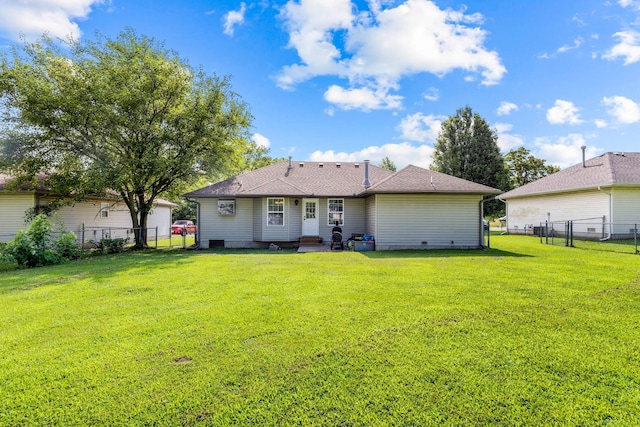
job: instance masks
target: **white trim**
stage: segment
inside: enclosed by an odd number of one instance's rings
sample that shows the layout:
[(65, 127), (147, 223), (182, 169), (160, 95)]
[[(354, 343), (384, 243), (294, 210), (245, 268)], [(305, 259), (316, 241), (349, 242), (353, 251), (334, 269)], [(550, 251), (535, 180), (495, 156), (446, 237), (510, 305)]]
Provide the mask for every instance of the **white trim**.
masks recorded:
[[(267, 207), (266, 211), (267, 215), (266, 222), (267, 227), (284, 227), (286, 223), (285, 212), (285, 197), (267, 197)], [(269, 211), (269, 204), (270, 200), (281, 200), (282, 210), (280, 211)], [(270, 224), (269, 218), (271, 213), (276, 214), (282, 214), (282, 224)]]

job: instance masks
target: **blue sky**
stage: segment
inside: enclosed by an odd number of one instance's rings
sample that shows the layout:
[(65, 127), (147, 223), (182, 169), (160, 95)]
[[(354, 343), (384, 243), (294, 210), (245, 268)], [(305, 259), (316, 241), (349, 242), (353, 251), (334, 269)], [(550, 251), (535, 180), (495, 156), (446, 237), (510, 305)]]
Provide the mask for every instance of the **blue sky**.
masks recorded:
[(640, 0), (471, 0), (467, 1), (391, 0), (278, 0), (239, 1), (65, 0), (30, 1), (0, 0), (0, 51), (4, 51), (22, 35), (32, 41), (47, 31), (51, 36), (91, 38), (96, 31), (114, 37), (127, 26), (164, 43), (195, 67), (201, 66), (208, 74), (231, 75), (233, 88), (248, 103), (255, 118), (252, 131), (256, 142), (269, 147), (272, 156), (290, 156), (299, 161), (371, 161), (376, 164), (387, 155), (400, 167), (410, 164), (428, 167), (441, 122), (467, 104), (499, 132), (499, 147), (504, 151), (522, 146), (551, 163), (563, 168), (581, 161), (581, 146), (586, 145), (588, 158), (610, 151), (637, 151), (640, 138)]

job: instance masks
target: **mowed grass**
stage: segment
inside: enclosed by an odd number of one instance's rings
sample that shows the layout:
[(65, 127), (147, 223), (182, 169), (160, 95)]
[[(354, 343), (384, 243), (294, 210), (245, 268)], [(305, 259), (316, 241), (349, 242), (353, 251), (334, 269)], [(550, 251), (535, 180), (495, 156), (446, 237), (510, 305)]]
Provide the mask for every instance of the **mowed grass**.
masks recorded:
[(297, 254), (289, 251), (146, 251), (92, 258), (62, 266), (0, 273), (0, 425), (347, 425), (351, 426), (406, 425), (606, 425), (629, 426), (640, 425), (640, 256), (543, 245), (530, 236), (494, 236), (491, 251), (338, 252)]

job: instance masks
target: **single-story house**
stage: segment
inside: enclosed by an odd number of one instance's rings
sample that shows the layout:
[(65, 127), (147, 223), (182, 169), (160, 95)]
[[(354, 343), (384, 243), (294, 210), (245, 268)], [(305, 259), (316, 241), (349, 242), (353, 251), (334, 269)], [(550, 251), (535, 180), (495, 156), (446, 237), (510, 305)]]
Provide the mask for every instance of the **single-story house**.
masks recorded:
[(627, 238), (633, 231), (635, 224), (640, 225), (640, 153), (624, 153), (608, 152), (592, 158), (553, 174), (500, 195), (498, 198), (506, 202), (506, 225), (508, 233), (532, 233), (533, 229), (541, 226), (546, 227), (547, 221), (557, 230), (563, 233), (562, 222), (573, 221), (574, 236), (605, 239), (612, 238)]
[[(64, 230), (74, 232), (80, 241), (84, 236), (84, 242), (91, 240), (99, 240), (108, 234), (112, 237), (133, 237), (132, 230), (132, 221), (127, 206), (115, 196), (110, 195), (98, 197), (92, 197), (80, 202), (73, 202), (60, 208), (57, 212), (57, 216), (64, 226)], [(28, 212), (40, 206), (45, 206), (57, 198), (41, 187), (34, 188), (23, 186), (17, 189), (7, 185), (12, 180), (9, 176), (0, 174), (0, 241), (6, 242), (12, 239), (17, 231), (26, 227), (25, 219)], [(171, 211), (175, 204), (158, 198), (154, 203), (154, 208), (148, 218), (149, 239), (155, 238), (155, 228), (158, 227), (158, 238), (170, 237), (172, 219)]]
[(198, 247), (257, 248), (280, 242), (296, 243), (305, 236), (330, 241), (333, 227), (339, 225), (345, 239), (355, 234), (367, 234), (374, 237), (376, 250), (455, 248), (479, 248), (484, 246), (482, 219), (484, 196), (499, 194), (500, 190), (411, 165), (397, 172), (389, 171), (365, 162), (302, 162), (289, 159), (226, 180), (189, 193), (184, 196), (198, 202)]

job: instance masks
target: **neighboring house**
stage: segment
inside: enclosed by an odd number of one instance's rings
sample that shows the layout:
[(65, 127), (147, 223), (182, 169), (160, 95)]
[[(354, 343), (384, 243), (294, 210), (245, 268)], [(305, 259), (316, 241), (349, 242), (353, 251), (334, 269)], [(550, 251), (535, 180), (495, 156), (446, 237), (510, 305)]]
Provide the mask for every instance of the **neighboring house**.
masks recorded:
[(376, 250), (404, 249), (465, 248), (478, 248), (483, 246), (482, 221), (482, 196), (499, 194), (500, 190), (414, 166), (409, 166), (395, 173), (369, 164), (349, 162), (293, 162), (289, 160), (267, 166), (189, 193), (184, 196), (199, 202), (198, 229), (200, 247), (256, 248), (279, 242), (298, 243), (302, 237), (317, 237), (329, 242), (334, 225), (341, 226), (345, 240), (353, 234), (368, 234), (374, 236)]
[(611, 238), (624, 238), (630, 235), (635, 224), (640, 225), (640, 153), (617, 153), (609, 152), (583, 162), (503, 194), (497, 197), (506, 202), (506, 225), (508, 233), (532, 233), (534, 227), (544, 226), (547, 221), (558, 231), (563, 232), (562, 222), (573, 221), (574, 236), (606, 239)]
[[(84, 241), (93, 240), (99, 240), (111, 232), (111, 237), (134, 237), (131, 230), (132, 222), (127, 206), (115, 197), (93, 197), (81, 202), (75, 202), (61, 207), (57, 212), (57, 216), (64, 226), (65, 231), (73, 231), (80, 241), (84, 236)], [(5, 242), (11, 240), (17, 231), (26, 227), (25, 219), (27, 212), (39, 206), (45, 206), (56, 199), (41, 187), (35, 188), (23, 187), (15, 189), (6, 186), (11, 178), (5, 175), (0, 174), (0, 240)], [(154, 202), (154, 208), (148, 218), (149, 239), (155, 238), (155, 227), (158, 227), (158, 238), (169, 237), (171, 224), (171, 209), (175, 204), (159, 199)]]

